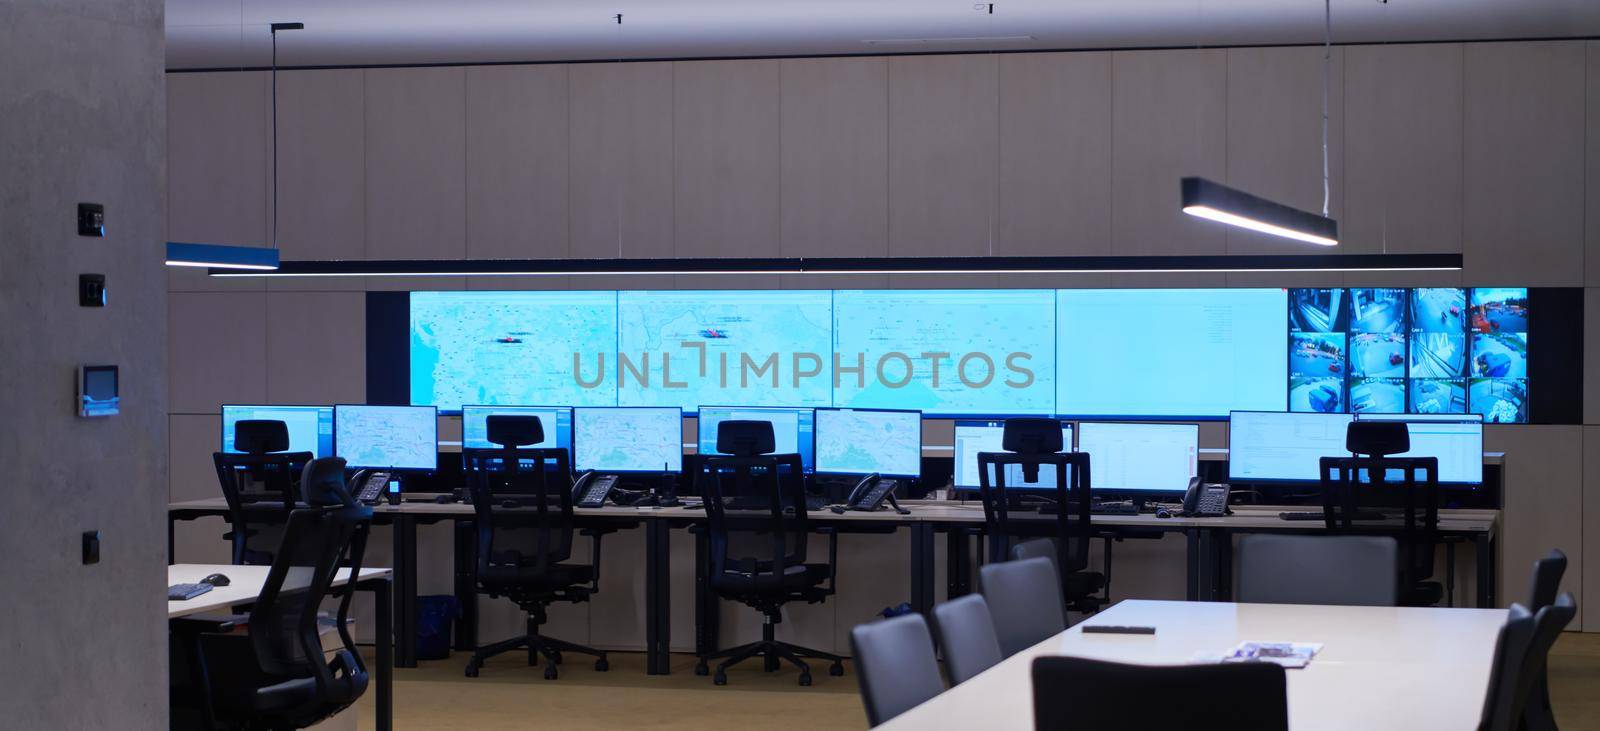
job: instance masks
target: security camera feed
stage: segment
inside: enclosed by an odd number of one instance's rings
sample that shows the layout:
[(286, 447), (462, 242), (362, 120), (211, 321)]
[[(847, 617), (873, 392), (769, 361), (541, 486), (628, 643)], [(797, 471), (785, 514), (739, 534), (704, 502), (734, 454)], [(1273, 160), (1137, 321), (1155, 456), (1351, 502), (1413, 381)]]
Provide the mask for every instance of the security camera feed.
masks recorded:
[(1413, 378), (1410, 382), (1410, 412), (1420, 414), (1460, 414), (1467, 412), (1467, 390), (1465, 379), (1443, 379)]
[(1472, 412), (1482, 415), (1486, 423), (1522, 423), (1527, 421), (1527, 388), (1525, 379), (1471, 378), (1468, 397)]
[(1482, 414), (1487, 422), (1516, 423), (1527, 422), (1529, 305), (1527, 288), (1370, 288), (1332, 289), (1290, 289), (1289, 394), (1290, 411), (1332, 413)]
[(1358, 413), (1404, 413), (1406, 404), (1405, 378), (1369, 378), (1352, 380), (1349, 392), (1350, 411)]
[(1291, 329), (1296, 331), (1325, 333), (1334, 332), (1342, 332), (1345, 328), (1343, 304), (1345, 300), (1345, 289), (1293, 289), (1290, 298), (1290, 313)]
[(1350, 331), (1357, 333), (1403, 333), (1405, 329), (1406, 290), (1389, 288), (1350, 289), (1351, 314)]
[(1465, 334), (1435, 332), (1414, 333), (1412, 344), (1411, 365), (1412, 377), (1439, 378), (1461, 377), (1465, 375), (1467, 358)]
[(1403, 378), (1406, 374), (1406, 336), (1397, 332), (1393, 333), (1359, 333), (1350, 336), (1350, 375), (1354, 378)]
[(1342, 390), (1343, 378), (1313, 378), (1291, 377), (1289, 400), (1290, 411), (1297, 412), (1334, 413), (1346, 411)]
[(1345, 372), (1345, 360), (1344, 356), (1345, 336), (1341, 333), (1292, 333), (1291, 338), (1290, 377), (1342, 377)]
[(1412, 331), (1443, 333), (1459, 333), (1464, 331), (1466, 304), (1466, 291), (1458, 288), (1425, 288), (1412, 290)]

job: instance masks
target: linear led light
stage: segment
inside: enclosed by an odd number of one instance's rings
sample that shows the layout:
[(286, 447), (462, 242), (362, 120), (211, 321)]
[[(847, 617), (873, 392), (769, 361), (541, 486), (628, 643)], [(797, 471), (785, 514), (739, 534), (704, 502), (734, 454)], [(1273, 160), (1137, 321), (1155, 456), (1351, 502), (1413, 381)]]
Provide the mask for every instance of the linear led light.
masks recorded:
[(274, 248), (167, 242), (166, 266), (193, 267), (207, 267), (214, 276), (219, 272), (239, 270), (260, 271), (273, 271), (279, 269), (279, 252)]
[(1337, 223), (1333, 219), (1287, 206), (1199, 177), (1181, 178), (1182, 211), (1188, 214), (1268, 234), (1323, 246), (1336, 246), (1338, 242)]
[(273, 271), (214, 268), (209, 274), (219, 277), (518, 277), (602, 275), (648, 276), (653, 275), (959, 275), (1113, 273), (1157, 273), (1439, 271), (1459, 270), (1463, 263), (1461, 254), (1367, 254), (1305, 255), (1201, 256), (938, 257), (743, 258), (444, 260), (390, 260), (284, 261)]

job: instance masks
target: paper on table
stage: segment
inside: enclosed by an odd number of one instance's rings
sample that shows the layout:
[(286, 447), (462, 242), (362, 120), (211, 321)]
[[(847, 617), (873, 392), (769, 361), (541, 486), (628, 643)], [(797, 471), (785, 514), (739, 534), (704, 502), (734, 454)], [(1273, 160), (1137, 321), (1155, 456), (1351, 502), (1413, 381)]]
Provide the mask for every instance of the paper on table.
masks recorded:
[(1305, 667), (1322, 648), (1322, 643), (1299, 643), (1247, 641), (1241, 643), (1233, 649), (1224, 653), (1204, 652), (1196, 653), (1190, 660), (1195, 663), (1268, 662), (1276, 663), (1286, 668), (1293, 669)]

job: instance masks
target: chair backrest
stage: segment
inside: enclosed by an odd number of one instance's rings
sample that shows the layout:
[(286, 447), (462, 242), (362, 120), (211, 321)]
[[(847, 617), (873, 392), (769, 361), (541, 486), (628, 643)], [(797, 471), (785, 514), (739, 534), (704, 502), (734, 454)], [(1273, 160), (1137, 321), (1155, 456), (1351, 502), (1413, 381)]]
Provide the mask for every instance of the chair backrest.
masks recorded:
[(1535, 561), (1531, 585), (1529, 609), (1535, 613), (1555, 602), (1568, 561), (1566, 555), (1558, 549), (1552, 549), (1545, 557)]
[(798, 454), (770, 454), (775, 445), (770, 421), (729, 420), (718, 424), (718, 451), (725, 454), (705, 457), (695, 475), (697, 491), (701, 494), (708, 519), (707, 534), (710, 585), (714, 589), (726, 587), (733, 576), (738, 576), (737, 586), (742, 590), (781, 589), (784, 571), (806, 563), (809, 528), (802, 463)]
[(1063, 631), (1067, 626), (1057, 572), (1047, 558), (1032, 558), (1025, 560), (988, 564), (980, 568), (981, 590), (991, 614), (1001, 651), (1007, 657)]
[(518, 584), (541, 579), (552, 566), (567, 560), (571, 555), (576, 527), (569, 456), (566, 449), (506, 446), (486, 449), (463, 449), (462, 456), (475, 514), (478, 581), (491, 585)]
[[(1046, 453), (980, 452), (977, 456), (979, 469), (980, 497), (984, 509), (990, 556), (1006, 556), (1014, 539), (1024, 535), (1039, 535), (1040, 520), (1020, 520), (1011, 513), (1011, 498), (1006, 481), (1006, 466), (1021, 465), (1025, 476), (1043, 466), (1053, 466), (1057, 483), (1051, 494), (1058, 508), (1052, 528), (1057, 570), (1063, 574), (1085, 570), (1088, 566), (1090, 541), (1092, 533), (1090, 457), (1088, 453)], [(1049, 446), (1040, 440), (1019, 440), (1023, 444)], [(1056, 443), (1060, 440), (1058, 423), (1046, 419), (1056, 431)]]
[(998, 663), (1003, 659), (992, 615), (982, 595), (969, 594), (935, 606), (932, 611), (946, 670), (952, 685), (960, 684)]
[[(332, 505), (294, 510), (289, 516), (283, 542), (275, 557), (262, 590), (249, 615), (249, 636), (259, 668), (266, 678), (257, 693), (270, 693), (273, 686), (288, 680), (311, 678), (315, 681), (316, 694), (283, 711), (284, 715), (311, 721), (330, 715), (354, 703), (368, 684), (368, 672), (348, 630), (349, 611), (354, 592), (352, 587), (331, 588), (336, 573), (347, 567), (354, 575), (361, 568), (372, 516), (372, 509), (362, 506)], [(325, 659), (317, 618), (325, 599), (339, 597), (338, 630), (342, 646), (331, 663)]]
[[(1372, 532), (1385, 529), (1399, 537), (1401, 586), (1409, 586), (1433, 577), (1436, 548), (1438, 544), (1439, 470), (1437, 457), (1354, 456), (1356, 457), (1320, 457), (1319, 474), (1326, 528), (1330, 533)], [(1397, 532), (1386, 523), (1366, 524), (1355, 520), (1365, 506), (1370, 508), (1397, 492), (1403, 508)], [(1366, 449), (1388, 450), (1399, 446), (1391, 436), (1388, 444), (1367, 444)], [(1398, 481), (1389, 480), (1390, 473), (1402, 475)], [(1367, 424), (1386, 424), (1391, 422), (1360, 422)]]
[(1528, 703), (1534, 699), (1534, 695), (1545, 676), (1549, 653), (1561, 634), (1575, 617), (1577, 612), (1576, 602), (1572, 594), (1564, 593), (1552, 603), (1538, 610), (1534, 617), (1534, 627), (1518, 679), (1513, 703), (1515, 718), (1520, 718)]
[(334, 505), (356, 506), (358, 502), (350, 492), (345, 480), (346, 460), (340, 457), (324, 457), (308, 461), (303, 469), (300, 481), (300, 498), (306, 505), (314, 507)]
[(289, 442), (286, 424), (278, 420), (240, 420), (235, 425), (234, 452), (215, 452), (213, 461), (219, 484), (229, 508), (230, 537), (232, 544), (232, 563), (265, 565), (273, 562), (273, 550), (280, 542), (278, 534), (266, 535), (257, 529), (263, 526), (281, 527), (296, 504), (295, 478), (299, 477), (301, 468), (313, 459), (311, 452), (287, 452)]
[[(1041, 656), (1032, 661), (1034, 722), (1037, 729), (1081, 728), (1086, 729), (1250, 729), (1254, 731), (1286, 730), (1289, 726), (1285, 669), (1273, 663), (1204, 664), (1173, 666), (1141, 666), (1062, 656)], [(1152, 689), (1159, 689), (1158, 697), (1152, 697)]]
[(944, 690), (927, 623), (921, 615), (912, 613), (857, 626), (852, 629), (850, 638), (861, 694), (870, 726), (877, 726), (936, 696)]
[(1382, 536), (1248, 534), (1239, 539), (1236, 551), (1238, 565), (1236, 599), (1241, 602), (1383, 606), (1394, 606), (1398, 599), (1398, 547), (1395, 538)]
[(1522, 672), (1532, 640), (1535, 627), (1535, 617), (1521, 604), (1512, 604), (1507, 621), (1502, 627), (1497, 638), (1478, 731), (1511, 731), (1517, 727), (1519, 712), (1516, 702)]
[(1032, 558), (1047, 558), (1054, 565), (1057, 555), (1056, 543), (1052, 539), (1042, 538), (1024, 541), (1013, 546), (1010, 553), (1010, 559), (1014, 561)]

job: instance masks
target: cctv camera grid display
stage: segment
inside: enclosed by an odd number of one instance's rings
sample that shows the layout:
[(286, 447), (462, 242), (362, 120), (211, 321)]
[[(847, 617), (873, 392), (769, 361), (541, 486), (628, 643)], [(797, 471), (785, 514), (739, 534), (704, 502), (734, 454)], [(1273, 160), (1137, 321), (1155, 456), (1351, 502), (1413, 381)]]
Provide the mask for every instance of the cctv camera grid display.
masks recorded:
[(1309, 288), (1289, 290), (1289, 409), (1295, 411), (1401, 413), (1480, 413), (1487, 422), (1524, 423), (1528, 421), (1528, 294), (1525, 288)]

